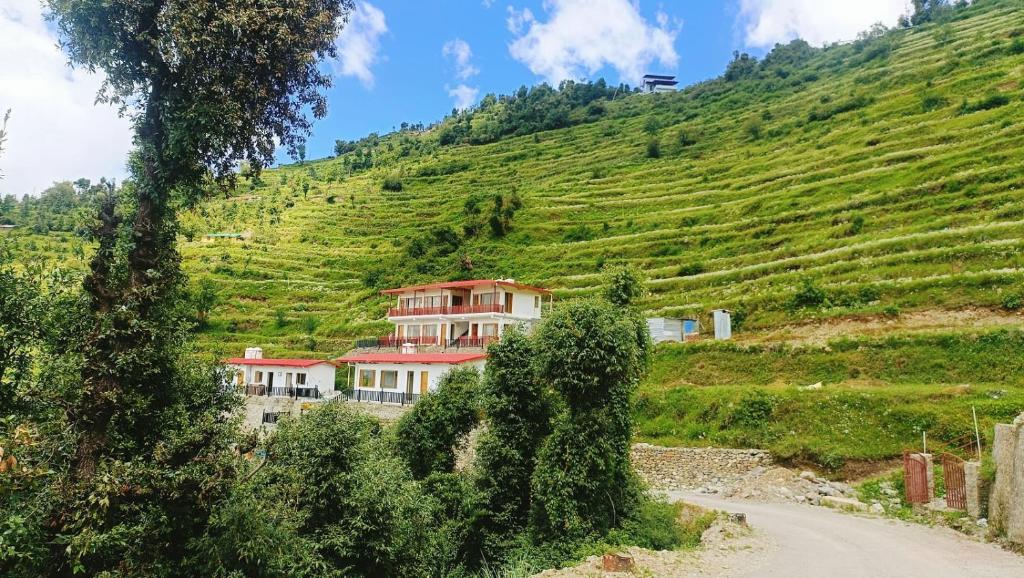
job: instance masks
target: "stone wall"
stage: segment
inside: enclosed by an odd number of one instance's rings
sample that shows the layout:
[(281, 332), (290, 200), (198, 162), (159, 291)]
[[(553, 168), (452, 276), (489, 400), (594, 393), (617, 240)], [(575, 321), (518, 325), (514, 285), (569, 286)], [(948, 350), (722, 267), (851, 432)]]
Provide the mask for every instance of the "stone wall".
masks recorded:
[(755, 471), (771, 465), (772, 459), (769, 453), (763, 450), (706, 448), (668, 448), (641, 443), (632, 446), (632, 460), (635, 469), (652, 489), (671, 490), (725, 487)]
[(992, 528), (1013, 543), (1024, 545), (1024, 414), (1020, 414), (1013, 424), (996, 424), (993, 448), (993, 456), (996, 466), (996, 475), (989, 501), (989, 522)]

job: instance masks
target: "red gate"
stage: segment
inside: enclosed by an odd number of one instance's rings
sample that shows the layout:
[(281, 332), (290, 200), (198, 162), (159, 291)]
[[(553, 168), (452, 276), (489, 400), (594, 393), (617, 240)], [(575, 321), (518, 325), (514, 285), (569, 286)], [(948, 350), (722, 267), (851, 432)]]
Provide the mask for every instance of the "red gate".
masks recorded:
[(911, 504), (929, 502), (928, 484), (927, 475), (927, 464), (924, 458), (918, 454), (912, 454), (905, 450), (903, 458), (904, 464), (906, 501)]
[(966, 510), (966, 479), (964, 467), (964, 461), (958, 457), (948, 454), (942, 454), (942, 461), (947, 507), (962, 510)]

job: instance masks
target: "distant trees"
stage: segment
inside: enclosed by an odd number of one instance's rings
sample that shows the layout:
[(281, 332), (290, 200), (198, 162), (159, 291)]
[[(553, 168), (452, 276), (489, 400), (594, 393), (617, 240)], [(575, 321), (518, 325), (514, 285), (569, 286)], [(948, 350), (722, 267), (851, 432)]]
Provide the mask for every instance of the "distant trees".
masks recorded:
[[(609, 87), (602, 78), (594, 82), (580, 83), (572, 81), (563, 81), (556, 90), (546, 83), (529, 88), (522, 86), (512, 95), (504, 96), (486, 95), (475, 109), (464, 111), (453, 111), (450, 117), (442, 126), (439, 136), (439, 145), (446, 146), (463, 143), (480, 144), (496, 141), (506, 136), (517, 136), (566, 127), (574, 123), (599, 118), (604, 114), (602, 102), (610, 100), (618, 93), (628, 92), (628, 86)], [(581, 111), (574, 121), (573, 116), (574, 111)]]

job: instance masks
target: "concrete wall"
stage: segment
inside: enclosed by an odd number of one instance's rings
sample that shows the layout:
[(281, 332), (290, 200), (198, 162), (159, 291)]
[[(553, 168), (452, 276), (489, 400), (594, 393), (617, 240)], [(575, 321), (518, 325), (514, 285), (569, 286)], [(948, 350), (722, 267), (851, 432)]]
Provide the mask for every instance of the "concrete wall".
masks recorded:
[[(354, 389), (369, 390), (380, 390), (380, 371), (398, 371), (398, 387), (387, 391), (407, 392), (407, 375), (410, 371), (414, 372), (413, 393), (420, 394), (420, 372), (424, 371), (428, 372), (428, 391), (434, 391), (443, 376), (455, 366), (448, 364), (381, 363), (380, 363), (356, 363), (354, 375), (350, 373), (353, 380)], [(364, 388), (359, 386), (359, 371), (364, 370), (377, 370), (375, 375), (376, 381), (374, 388)], [(473, 367), (482, 373), (484, 365), (484, 359), (460, 364)]]
[(1024, 545), (1024, 414), (1020, 414), (1013, 424), (1000, 424), (996, 425), (993, 447), (993, 457), (996, 467), (996, 478), (991, 492), (989, 504), (989, 522), (991, 527), (1010, 541), (1019, 545)]

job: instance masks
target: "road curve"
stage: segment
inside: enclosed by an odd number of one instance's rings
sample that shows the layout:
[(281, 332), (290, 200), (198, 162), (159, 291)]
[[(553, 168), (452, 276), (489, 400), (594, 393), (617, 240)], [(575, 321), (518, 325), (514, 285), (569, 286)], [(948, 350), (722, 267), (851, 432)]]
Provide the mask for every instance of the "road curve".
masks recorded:
[(806, 576), (838, 578), (924, 577), (933, 578), (1024, 578), (1024, 558), (993, 545), (975, 541), (946, 528), (935, 528), (881, 518), (851, 515), (821, 507), (793, 504), (738, 501), (680, 492), (669, 492), (669, 498), (729, 512), (744, 512), (748, 523), (771, 544), (762, 555), (745, 561), (742, 568), (733, 567), (717, 575), (739, 577), (779, 577)]

